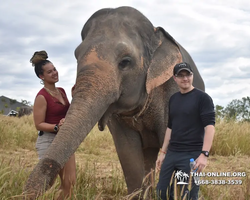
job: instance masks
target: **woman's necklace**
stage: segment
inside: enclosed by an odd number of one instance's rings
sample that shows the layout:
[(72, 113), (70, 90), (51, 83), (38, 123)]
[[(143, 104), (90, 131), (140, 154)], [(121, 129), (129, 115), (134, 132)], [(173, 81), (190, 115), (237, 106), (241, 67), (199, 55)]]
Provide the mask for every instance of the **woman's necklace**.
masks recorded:
[(44, 86), (44, 88), (50, 95), (55, 96), (59, 94), (60, 93), (57, 87), (56, 90), (57, 91), (53, 91), (49, 89)]

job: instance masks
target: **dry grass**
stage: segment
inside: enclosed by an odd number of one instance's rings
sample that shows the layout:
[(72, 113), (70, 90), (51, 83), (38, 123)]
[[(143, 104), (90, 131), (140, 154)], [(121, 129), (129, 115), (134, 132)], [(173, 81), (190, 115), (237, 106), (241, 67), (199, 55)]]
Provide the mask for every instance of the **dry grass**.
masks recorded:
[(235, 123), (234, 121), (226, 122), (221, 121), (217, 121), (216, 124), (216, 133), (215, 138), (213, 144), (211, 153), (217, 155), (229, 156), (230, 155), (239, 155), (241, 154), (250, 156), (250, 147), (249, 143), (250, 139), (250, 123), (248, 122), (243, 122)]
[[(77, 168), (77, 184), (72, 199), (76, 200), (89, 199), (118, 200), (131, 198), (131, 196), (126, 196), (126, 186), (113, 142), (112, 138), (107, 129), (102, 133), (95, 127), (80, 146), (76, 152)], [(216, 133), (212, 151), (212, 155), (209, 159), (209, 164), (204, 172), (246, 172), (246, 177), (204, 177), (204, 179), (226, 180), (231, 179), (238, 179), (242, 180), (242, 185), (211, 185), (202, 185), (200, 191), (200, 199), (214, 200), (233, 200), (237, 199), (241, 200), (250, 199), (250, 177), (249, 179), (250, 170), (249, 166), (250, 160), (250, 145), (248, 145), (250, 138), (250, 123), (244, 123), (238, 124), (233, 122), (227, 123), (219, 121), (216, 125)], [(8, 117), (0, 115), (0, 199), (21, 199), (22, 189), (30, 172), (38, 160), (35, 149), (35, 145), (37, 133), (33, 124), (32, 116), (20, 118)], [(41, 199), (52, 199), (56, 194), (56, 189), (60, 183), (58, 179), (54, 185)]]

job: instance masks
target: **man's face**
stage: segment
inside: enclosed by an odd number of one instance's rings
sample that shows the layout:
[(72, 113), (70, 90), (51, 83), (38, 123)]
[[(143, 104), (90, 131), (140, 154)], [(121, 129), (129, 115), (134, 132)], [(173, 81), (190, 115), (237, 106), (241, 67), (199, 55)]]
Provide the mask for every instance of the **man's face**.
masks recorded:
[(185, 70), (180, 71), (175, 77), (174, 75), (174, 79), (181, 90), (187, 90), (191, 88), (192, 87), (193, 79), (193, 73), (191, 73)]

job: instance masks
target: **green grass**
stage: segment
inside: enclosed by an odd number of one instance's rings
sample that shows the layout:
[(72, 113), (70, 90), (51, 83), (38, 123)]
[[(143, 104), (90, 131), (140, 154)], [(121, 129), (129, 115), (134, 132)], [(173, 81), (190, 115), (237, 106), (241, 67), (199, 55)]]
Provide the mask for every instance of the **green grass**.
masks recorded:
[[(77, 150), (76, 154), (77, 170), (77, 180), (72, 200), (93, 200), (97, 199), (114, 200), (131, 199), (134, 194), (127, 196), (126, 185), (111, 135), (107, 129), (102, 133), (95, 126)], [(210, 200), (217, 199), (225, 200), (246, 199), (250, 199), (250, 170), (249, 166), (250, 160), (250, 123), (244, 123), (226, 122), (218, 121), (216, 124), (216, 132), (209, 160), (209, 164), (205, 170), (208, 172), (216, 172), (239, 171), (247, 173), (247, 177), (242, 177), (243, 185), (202, 185), (200, 191), (200, 199)], [(35, 129), (32, 116), (27, 116), (20, 118), (8, 117), (0, 115), (0, 199), (22, 199), (22, 190), (31, 171), (38, 161), (37, 155), (35, 149), (35, 145), (37, 137), (37, 132)], [(38, 199), (53, 199), (57, 194), (57, 189), (60, 184), (59, 177), (52, 188)], [(153, 188), (153, 194), (151, 200), (156, 199), (154, 194), (158, 173), (153, 184), (147, 188), (146, 193), (149, 193)], [(222, 179), (223, 177), (216, 177), (216, 179)], [(234, 177), (236, 180), (240, 177)]]

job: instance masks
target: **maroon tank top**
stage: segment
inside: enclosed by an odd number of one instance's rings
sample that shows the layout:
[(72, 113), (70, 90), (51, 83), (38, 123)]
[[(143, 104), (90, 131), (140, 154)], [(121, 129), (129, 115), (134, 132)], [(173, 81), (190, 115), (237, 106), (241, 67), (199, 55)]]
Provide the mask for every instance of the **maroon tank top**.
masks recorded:
[(37, 96), (40, 95), (44, 96), (46, 100), (47, 104), (47, 106), (45, 120), (46, 123), (54, 124), (58, 124), (61, 119), (65, 117), (67, 112), (70, 105), (65, 92), (63, 88), (58, 87), (59, 90), (62, 95), (63, 99), (64, 99), (65, 105), (64, 105), (56, 98), (51, 95), (43, 88), (38, 92)]

